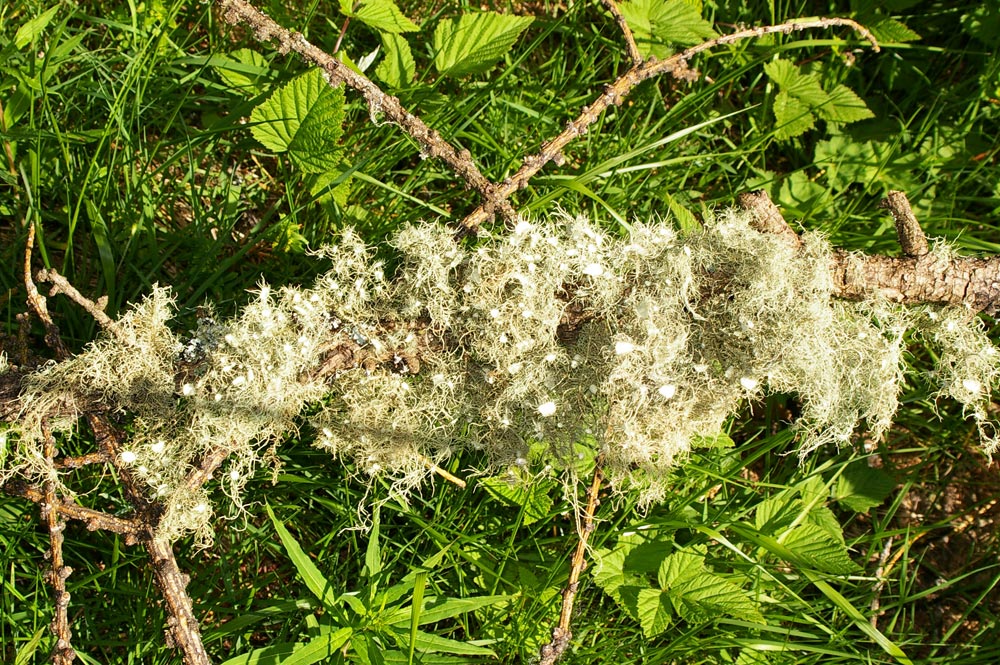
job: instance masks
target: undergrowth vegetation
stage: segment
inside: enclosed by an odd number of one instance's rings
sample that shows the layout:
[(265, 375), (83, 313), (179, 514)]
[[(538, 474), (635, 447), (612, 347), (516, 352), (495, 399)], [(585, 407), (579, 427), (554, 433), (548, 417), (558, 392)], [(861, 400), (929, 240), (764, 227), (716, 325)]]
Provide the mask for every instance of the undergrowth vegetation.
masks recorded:
[[(263, 647), (276, 663), (298, 642), (322, 636), (348, 662), (528, 662), (550, 637), (577, 527), (575, 479), (607, 463), (614, 490), (601, 507), (566, 662), (993, 662), (1000, 600), (995, 469), (983, 469), (997, 358), (982, 325), (959, 311), (830, 301), (827, 248), (897, 253), (892, 223), (875, 205), (890, 188), (906, 191), (927, 234), (947, 240), (947, 251), (998, 251), (998, 9), (991, 4), (742, 2), (627, 4), (642, 52), (662, 55), (735, 26), (817, 15), (853, 16), (873, 29), (885, 49), (878, 56), (835, 34), (781, 35), (742, 43), (699, 57), (699, 81), (650, 80), (606, 114), (514, 199), (526, 220), (456, 245), (448, 227), (479, 203), (409, 139), (297, 63), (224, 26), (212, 5), (158, 0), (141, 4), (14, 2), (0, 7), (0, 98), (5, 152), (0, 217), (37, 224), (40, 256), (89, 296), (105, 295), (116, 325), (101, 336), (80, 308), (49, 299), (65, 338), (80, 355), (35, 377), (21, 427), (1, 433), (2, 475), (39, 473), (38, 416), (59, 400), (85, 412), (79, 393), (118, 407), (130, 440), (120, 460), (176, 512), (160, 524), (182, 551), (210, 653), (219, 662)], [(618, 27), (598, 4), (496, 6), (508, 17), (485, 59), (461, 59), (453, 35), (481, 9), (457, 3), (400, 2), (403, 16), (366, 18), (357, 7), (341, 41), (344, 16), (328, 6), (270, 2), (261, 9), (332, 53), (336, 46), (450, 141), (469, 150), (487, 177), (500, 182), (628, 66)], [(83, 662), (176, 663), (162, 643), (163, 616), (142, 557), (115, 535), (66, 531), (75, 644)], [(47, 545), (30, 504), (0, 498), (2, 660), (40, 663), (48, 651), (49, 596), (38, 563)], [(736, 193), (762, 188), (806, 230), (808, 252), (797, 255), (729, 210)], [(17, 222), (0, 226), (0, 275), (8, 360), (25, 362), (16, 339), (24, 229)], [(332, 395), (324, 385), (332, 335), (346, 336), (374, 358), (390, 352), (393, 367), (345, 374)], [(238, 442), (208, 494), (179, 484), (188, 465), (219, 439)], [(80, 503), (113, 513), (129, 507), (97, 469), (66, 472)], [(59, 424), (64, 455), (90, 448), (69, 417)], [(471, 481), (464, 489), (429, 478), (437, 465)], [(236, 521), (216, 522), (223, 493), (233, 500)], [(178, 382), (177, 357), (191, 368)], [(570, 310), (580, 325), (559, 326)]]

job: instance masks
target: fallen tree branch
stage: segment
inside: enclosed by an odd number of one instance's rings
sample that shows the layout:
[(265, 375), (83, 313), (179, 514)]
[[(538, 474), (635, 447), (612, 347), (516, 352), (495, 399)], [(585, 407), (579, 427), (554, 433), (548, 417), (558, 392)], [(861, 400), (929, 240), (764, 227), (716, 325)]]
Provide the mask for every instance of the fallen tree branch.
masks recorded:
[[(861, 300), (876, 294), (890, 301), (902, 304), (928, 303), (968, 307), (973, 312), (981, 312), (992, 315), (1000, 311), (1000, 257), (983, 258), (960, 256), (929, 250), (926, 239), (904, 193), (892, 190), (881, 205), (892, 213), (896, 223), (898, 237), (905, 256), (897, 257), (863, 254), (838, 250), (831, 257), (830, 269), (835, 297), (851, 300)], [(739, 196), (740, 205), (754, 213), (759, 231), (777, 235), (796, 247), (801, 244), (797, 234), (786, 222), (764, 191)]]

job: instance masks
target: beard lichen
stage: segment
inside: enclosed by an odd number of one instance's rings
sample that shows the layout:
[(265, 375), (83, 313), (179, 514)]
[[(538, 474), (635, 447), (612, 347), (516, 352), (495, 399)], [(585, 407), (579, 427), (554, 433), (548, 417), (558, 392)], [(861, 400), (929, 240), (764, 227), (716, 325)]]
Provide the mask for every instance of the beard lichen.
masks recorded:
[(401, 262), (392, 280), (355, 232), (345, 230), (337, 243), (320, 251), (333, 267), (310, 287), (261, 288), (237, 317), (220, 322), (209, 312), (187, 340), (168, 329), (174, 302), (160, 287), (76, 358), (38, 371), (26, 385), (21, 416), (0, 479), (15, 474), (39, 478), (48, 472), (40, 453), (41, 420), (62, 412), (51, 427), (71, 430), (77, 413), (97, 405), (131, 414), (135, 431), (117, 461), (167, 506), (159, 533), (170, 540), (194, 531), (203, 541), (211, 537), (212, 504), (204, 488), (189, 488), (183, 480), (208, 451), (222, 449), (231, 457), (218, 476), (234, 507), (243, 508), (244, 485), (261, 463), (277, 464), (274, 443), (295, 430), (304, 405), (313, 403), (307, 420), (317, 446), (353, 463), (358, 474), (372, 478), (387, 475), (396, 491), (405, 494), (461, 446), (485, 451), (493, 465), (520, 464), (543, 442), (551, 459), (567, 463), (585, 444), (601, 455), (610, 481), (618, 491), (638, 492), (640, 503), (656, 502), (668, 490), (668, 471), (700, 441), (712, 440), (742, 405), (769, 392), (794, 394), (802, 405), (797, 427), (802, 451), (847, 442), (862, 422), (876, 439), (892, 424), (904, 376), (906, 332), (913, 330), (940, 349), (939, 396), (958, 400), (978, 423), (988, 453), (998, 446), (985, 410), (1000, 374), (1000, 358), (978, 321), (962, 310), (932, 307), (903, 308), (874, 298), (857, 304), (831, 298), (830, 249), (822, 237), (807, 233), (799, 250), (751, 228), (746, 214), (727, 210), (706, 221), (702, 231), (681, 235), (664, 224), (637, 224), (626, 238), (616, 238), (584, 219), (522, 220), (511, 233), (467, 248), (454, 243), (448, 230), (429, 224), (405, 227), (391, 240)]

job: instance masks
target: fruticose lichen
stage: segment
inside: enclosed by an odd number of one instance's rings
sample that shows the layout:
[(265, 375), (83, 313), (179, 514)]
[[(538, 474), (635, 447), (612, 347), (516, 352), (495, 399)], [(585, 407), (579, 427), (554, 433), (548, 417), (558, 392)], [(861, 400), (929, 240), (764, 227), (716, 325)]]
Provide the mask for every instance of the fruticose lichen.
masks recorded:
[(512, 232), (467, 248), (454, 243), (448, 230), (428, 224), (403, 228), (391, 242), (402, 260), (392, 279), (352, 230), (321, 252), (333, 265), (312, 287), (261, 288), (238, 317), (221, 322), (209, 313), (190, 337), (180, 337), (167, 327), (174, 310), (169, 291), (160, 287), (76, 358), (39, 371), (26, 386), (22, 417), (1, 478), (15, 473), (38, 479), (47, 473), (40, 451), (42, 419), (62, 412), (49, 426), (69, 431), (82, 410), (98, 405), (131, 414), (135, 430), (118, 461), (168, 506), (160, 534), (171, 540), (192, 531), (210, 538), (212, 505), (204, 488), (188, 488), (183, 479), (208, 451), (221, 448), (231, 455), (220, 476), (224, 491), (241, 508), (244, 485), (260, 463), (277, 464), (273, 446), (297, 426), (304, 405), (315, 404), (307, 421), (317, 446), (354, 463), (359, 474), (389, 475), (397, 491), (408, 491), (459, 447), (482, 449), (493, 464), (524, 464), (529, 450), (544, 441), (551, 458), (567, 460), (584, 444), (602, 456), (609, 479), (618, 490), (638, 492), (641, 502), (657, 501), (668, 488), (667, 472), (700, 440), (712, 439), (745, 402), (771, 392), (796, 394), (802, 408), (797, 426), (802, 450), (847, 442), (862, 421), (876, 438), (891, 425), (903, 379), (905, 333), (915, 329), (940, 348), (939, 395), (956, 399), (979, 424), (988, 453), (998, 447), (985, 413), (992, 388), (1000, 377), (1000, 358), (976, 319), (957, 309), (899, 307), (877, 299), (855, 304), (831, 299), (830, 249), (820, 236), (805, 234), (801, 250), (752, 229), (745, 214), (728, 210), (707, 221), (703, 230), (682, 236), (665, 224), (638, 224), (621, 239), (578, 217), (520, 222)]

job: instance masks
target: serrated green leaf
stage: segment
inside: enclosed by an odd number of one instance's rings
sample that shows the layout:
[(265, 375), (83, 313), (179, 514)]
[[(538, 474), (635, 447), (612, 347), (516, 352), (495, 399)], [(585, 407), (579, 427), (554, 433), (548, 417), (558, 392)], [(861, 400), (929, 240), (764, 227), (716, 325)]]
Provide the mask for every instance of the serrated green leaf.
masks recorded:
[(276, 517), (269, 504), (265, 504), (266, 510), (290, 559), (308, 588), (326, 608), (331, 609), (336, 607), (338, 603), (332, 585), (323, 575), (315, 564), (304, 551), (296, 540)]
[(827, 93), (823, 90), (817, 75), (803, 73), (800, 68), (785, 60), (776, 60), (766, 64), (764, 68), (769, 79), (790, 96), (802, 102), (810, 107), (814, 107), (826, 103), (828, 98)]
[(375, 70), (376, 76), (392, 88), (402, 88), (408, 86), (413, 80), (415, 73), (415, 64), (409, 44), (406, 39), (398, 35), (383, 33), (382, 38), (382, 43), (386, 54)]
[(899, 43), (920, 40), (921, 36), (899, 21), (891, 18), (886, 18), (874, 23), (865, 23), (880, 44)]
[(551, 480), (543, 479), (523, 479), (506, 474), (480, 479), (479, 483), (495, 498), (509, 505), (523, 507), (523, 524), (528, 525), (546, 517), (551, 509), (553, 503), (549, 493), (556, 486)]
[(895, 484), (892, 478), (881, 469), (869, 467), (863, 460), (851, 464), (838, 479), (834, 494), (834, 498), (842, 505), (857, 513), (866, 513), (872, 508), (879, 505), (893, 491)]
[(759, 532), (770, 535), (776, 534), (793, 522), (795, 518), (805, 507), (803, 502), (795, 496), (796, 492), (792, 490), (784, 490), (760, 502), (755, 508), (754, 525)]
[(705, 572), (704, 565), (704, 554), (700, 552), (687, 550), (681, 550), (663, 558), (657, 574), (657, 579), (661, 588), (668, 589), (686, 579), (697, 576)]
[(393, 0), (362, 0), (356, 4), (354, 0), (340, 0), (340, 11), (346, 16), (357, 19), (384, 34), (396, 34), (419, 31), (419, 27), (404, 15)]
[(435, 57), (435, 66), (440, 74), (457, 77), (484, 72), (494, 65), (513, 45), (524, 30), (533, 22), (533, 18), (485, 12), (463, 15), (457, 22), (447, 18), (437, 25), (433, 38)]
[(277, 153), (286, 152), (294, 164), (304, 172), (321, 173), (334, 168), (339, 164), (342, 150), (338, 144), (342, 133), (342, 122), (344, 114), (344, 93), (342, 87), (332, 88), (318, 68), (297, 77), (276, 91), (266, 100), (255, 108), (251, 115), (252, 135), (267, 148)]
[(815, 126), (815, 117), (811, 111), (809, 105), (792, 96), (786, 90), (782, 90), (775, 97), (772, 109), (775, 116), (775, 127), (774, 132), (776, 140), (785, 140), (799, 136)]
[(660, 634), (670, 625), (673, 619), (673, 612), (669, 594), (658, 589), (644, 588), (638, 591), (636, 615), (645, 636), (650, 638)]
[(717, 36), (711, 24), (702, 18), (700, 3), (693, 3), (680, 0), (632, 0), (628, 2), (622, 2), (619, 6), (626, 21), (632, 31), (641, 54), (645, 57), (653, 56), (659, 58), (667, 57), (675, 51), (671, 45), (693, 45)]
[(816, 112), (820, 117), (832, 122), (850, 123), (874, 117), (874, 115), (862, 99), (849, 88), (843, 85), (838, 85), (828, 93), (829, 97), (827, 103), (816, 107)]
[(803, 523), (783, 535), (781, 543), (793, 553), (792, 563), (831, 574), (850, 574), (858, 572), (858, 566), (851, 560), (844, 542), (826, 529), (811, 523)]
[(765, 623), (756, 605), (739, 586), (708, 571), (703, 571), (701, 574), (681, 580), (667, 591), (674, 611), (685, 620), (692, 622), (705, 622), (714, 620), (721, 615), (725, 615), (757, 623)]
[(231, 88), (249, 96), (260, 94), (262, 82), (266, 79), (269, 69), (268, 63), (264, 56), (258, 52), (248, 48), (242, 48), (231, 52), (225, 56), (214, 61), (213, 68), (222, 80)]
[(27, 21), (19, 27), (14, 37), (14, 44), (17, 49), (22, 49), (39, 37), (54, 17), (60, 6), (57, 5), (50, 8), (41, 14)]

